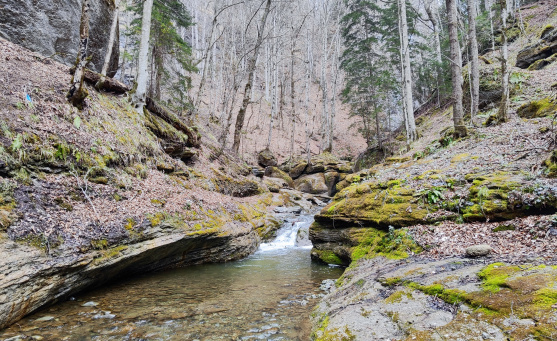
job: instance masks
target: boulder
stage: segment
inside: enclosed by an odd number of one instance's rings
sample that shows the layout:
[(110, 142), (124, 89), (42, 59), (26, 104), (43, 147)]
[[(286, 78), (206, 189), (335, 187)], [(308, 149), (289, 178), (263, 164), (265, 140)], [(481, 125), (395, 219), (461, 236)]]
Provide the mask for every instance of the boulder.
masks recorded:
[(325, 182), (325, 177), (323, 173), (315, 173), (317, 174), (305, 175), (294, 181), (295, 188), (300, 191), (305, 193), (316, 194), (322, 194), (328, 192), (328, 188)]
[(251, 168), (252, 170), (252, 174), (257, 177), (262, 179), (265, 173), (264, 169), (261, 168), (257, 166)]
[(294, 183), (291, 177), (285, 172), (281, 170), (277, 167), (270, 166), (265, 168), (265, 173), (263, 174), (267, 177), (273, 178), (277, 178), (281, 179), (288, 184), (288, 186), (293, 187), (294, 187)]
[(269, 178), (265, 177), (263, 181), (263, 184), (268, 188), (270, 192), (274, 193), (278, 193), (280, 189), (287, 188), (289, 187), (288, 183), (283, 180), (279, 178)]
[(258, 164), (262, 167), (277, 166), (277, 161), (275, 157), (272, 152), (268, 149), (265, 149), (258, 153)]
[(339, 173), (335, 171), (329, 171), (325, 173), (324, 172), (325, 182), (325, 183), (328, 189), (326, 193), (330, 196), (334, 196), (337, 192), (336, 185), (339, 181), (340, 177)]
[(292, 179), (296, 179), (301, 176), (304, 172), (308, 165), (309, 164), (305, 161), (301, 161), (296, 164), (290, 169), (289, 174)]
[(557, 103), (554, 103), (551, 98), (544, 98), (544, 99), (532, 101), (521, 106), (517, 109), (517, 113), (519, 117), (528, 119), (544, 117), (552, 115), (557, 111)]
[(540, 39), (540, 41), (532, 45), (526, 47), (519, 52), (517, 56), (516, 66), (520, 68), (525, 69), (539, 60), (548, 58), (557, 53), (557, 28), (554, 28), (549, 31), (543, 34), (543, 38)]
[[(79, 32), (81, 13), (81, 0), (69, 0), (61, 2), (57, 0), (1, 0), (0, 5), (0, 36), (17, 44), (21, 45), (46, 57), (50, 57), (67, 65), (72, 65), (75, 61), (79, 45)], [(90, 27), (89, 54), (92, 58), (88, 68), (100, 72), (103, 65), (110, 33), (114, 8), (113, 0), (99, 0), (90, 2)], [(108, 76), (113, 77), (118, 67), (119, 51), (119, 39), (115, 38), (112, 58)]]
[(476, 245), (466, 248), (465, 252), (467, 256), (472, 257), (479, 257), (486, 256), (492, 252), (493, 250), (489, 245), (485, 244), (480, 244), (482, 245)]

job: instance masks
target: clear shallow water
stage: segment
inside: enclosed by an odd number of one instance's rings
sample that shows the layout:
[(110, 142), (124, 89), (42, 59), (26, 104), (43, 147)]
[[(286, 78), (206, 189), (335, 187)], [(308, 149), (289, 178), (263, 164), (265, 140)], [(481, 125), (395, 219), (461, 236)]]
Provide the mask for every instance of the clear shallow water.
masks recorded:
[[(26, 337), (38, 336), (46, 340), (245, 340), (309, 340), (310, 329), (309, 316), (320, 295), (319, 285), (324, 279), (339, 278), (343, 269), (312, 263), (310, 259), (310, 247), (305, 240), (297, 240), (298, 229), (307, 230), (312, 218), (308, 216), (301, 216), (286, 223), (273, 243), (263, 244), (257, 253), (241, 261), (222, 264), (210, 264), (160, 272), (120, 282), (77, 296), (75, 301), (64, 302), (32, 315), (0, 333), (0, 340), (19, 335)], [(82, 306), (89, 302), (94, 302), (97, 306)]]

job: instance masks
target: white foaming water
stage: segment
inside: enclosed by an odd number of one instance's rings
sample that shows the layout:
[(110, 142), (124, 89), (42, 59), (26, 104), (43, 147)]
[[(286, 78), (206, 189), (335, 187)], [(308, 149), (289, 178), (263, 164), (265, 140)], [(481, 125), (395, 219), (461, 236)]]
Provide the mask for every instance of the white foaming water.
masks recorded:
[[(300, 216), (295, 219), (286, 221), (277, 233), (277, 237), (272, 242), (266, 243), (262, 243), (258, 251), (261, 252), (265, 252), (285, 249), (294, 248), (312, 248), (311, 242), (308, 239), (308, 235), (309, 227), (313, 221), (313, 216)], [(299, 239), (298, 235), (300, 230), (306, 230), (301, 235)]]

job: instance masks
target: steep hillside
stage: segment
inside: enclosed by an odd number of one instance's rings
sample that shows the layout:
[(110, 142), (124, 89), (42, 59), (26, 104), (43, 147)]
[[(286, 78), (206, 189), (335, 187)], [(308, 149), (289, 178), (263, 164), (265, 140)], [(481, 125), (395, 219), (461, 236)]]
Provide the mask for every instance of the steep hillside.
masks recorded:
[(98, 92), (91, 87), (84, 111), (79, 111), (68, 104), (65, 97), (70, 79), (69, 68), (4, 40), (0, 40), (0, 199), (0, 257), (4, 260), (1, 264), (0, 293), (0, 329), (42, 306), (84, 289), (127, 274), (175, 266), (240, 259), (254, 252), (262, 239), (269, 238), (280, 224), (280, 214), (272, 213), (275, 206), (298, 206), (310, 210), (312, 197), (288, 190), (269, 192), (267, 185), (252, 173), (252, 168), (228, 155), (215, 156), (216, 147), (172, 114), (162, 117), (148, 111), (139, 116), (124, 96)]
[[(469, 137), (455, 140), (452, 133), (452, 107), (435, 109), (418, 118), (419, 140), (395, 156), (387, 158), (381, 163), (353, 174), (337, 185), (338, 193), (317, 217), (309, 233), (314, 244), (312, 256), (325, 262), (350, 266), (331, 294), (325, 298), (314, 316), (316, 340), (442, 340), (450, 336), (459, 340), (553, 340), (557, 334), (557, 297), (555, 287), (557, 275), (557, 183), (555, 176), (556, 132), (555, 128), (557, 63), (548, 62), (543, 69), (512, 67), (511, 80), (513, 86), (511, 109), (512, 117), (507, 123), (495, 124), (493, 117), (498, 108), (498, 96), (483, 104), (483, 112), (469, 124)], [(556, 19), (556, 2), (540, 2), (521, 10), (528, 29), (510, 46), (512, 64), (516, 65), (532, 46), (536, 49), (551, 49), (555, 44), (550, 38)], [(500, 91), (497, 51), (481, 57), (485, 60), (481, 69), (483, 98), (489, 98), (489, 91)]]

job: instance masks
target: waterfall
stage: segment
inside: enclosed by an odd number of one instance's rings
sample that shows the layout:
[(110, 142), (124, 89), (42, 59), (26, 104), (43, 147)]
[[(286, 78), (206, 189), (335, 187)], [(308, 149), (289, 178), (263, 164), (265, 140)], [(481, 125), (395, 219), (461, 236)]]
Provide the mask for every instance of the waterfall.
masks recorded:
[(285, 249), (294, 248), (311, 248), (312, 246), (308, 238), (309, 231), (309, 227), (313, 222), (313, 216), (309, 215), (301, 215), (292, 219), (288, 219), (278, 231), (276, 238), (272, 241), (267, 243), (263, 243), (260, 245), (259, 252), (265, 252)]

